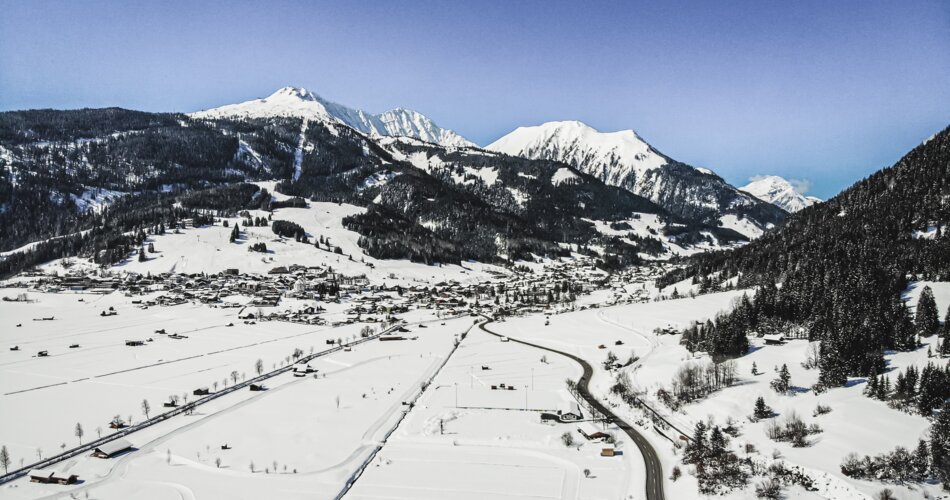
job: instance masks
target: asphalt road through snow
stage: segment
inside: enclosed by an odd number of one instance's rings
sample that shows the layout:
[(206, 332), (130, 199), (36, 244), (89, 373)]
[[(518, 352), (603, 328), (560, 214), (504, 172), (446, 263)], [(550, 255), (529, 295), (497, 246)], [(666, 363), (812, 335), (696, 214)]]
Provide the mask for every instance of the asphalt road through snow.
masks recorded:
[[(508, 336), (510, 341), (537, 348), (567, 357), (580, 364), (583, 369), (583, 374), (577, 384), (578, 393), (592, 406), (599, 412), (609, 418), (635, 442), (644, 459), (646, 472), (646, 500), (664, 500), (662, 468), (656, 452), (650, 443), (634, 428), (626, 422), (616, 416), (613, 412), (590, 393), (588, 385), (593, 372), (592, 367), (584, 360), (574, 355), (521, 340)], [(490, 334), (500, 337), (505, 337), (486, 328), (491, 321), (479, 325), (481, 329)]]

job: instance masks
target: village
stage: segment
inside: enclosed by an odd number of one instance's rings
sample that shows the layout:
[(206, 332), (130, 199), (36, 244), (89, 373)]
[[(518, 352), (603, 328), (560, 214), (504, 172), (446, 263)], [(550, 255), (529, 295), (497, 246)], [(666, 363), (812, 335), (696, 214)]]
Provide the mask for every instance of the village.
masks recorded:
[[(227, 269), (215, 274), (145, 273), (112, 270), (52, 272), (30, 271), (8, 280), (0, 291), (10, 344), (0, 359), (0, 364), (21, 374), (1, 377), (0, 396), (20, 417), (5, 423), (4, 442), (19, 434), (14, 463), (25, 467), (22, 474), (38, 484), (84, 484), (89, 474), (61, 469), (50, 457), (79, 453), (101, 458), (119, 457), (138, 449), (153, 425), (160, 427), (207, 411), (224, 400), (249, 397), (242, 394), (270, 394), (292, 381), (325, 383), (346, 356), (364, 357), (369, 347), (390, 357), (406, 350), (443, 363), (450, 354), (443, 350), (460, 344), (474, 323), (520, 316), (545, 318), (538, 328), (548, 325), (553, 315), (620, 303), (641, 303), (657, 300), (657, 291), (645, 286), (666, 267), (659, 264), (609, 274), (583, 259), (564, 259), (493, 273), (478, 281), (445, 280), (432, 283), (406, 283), (395, 278), (374, 283), (364, 275), (345, 275), (328, 266), (278, 266), (263, 274)], [(517, 407), (537, 412), (531, 422), (574, 422), (593, 417), (563, 388), (563, 376), (557, 375), (544, 394), (532, 386), (523, 385), (524, 374), (497, 371), (489, 356), (472, 361), (482, 373), (476, 377), (493, 396), (478, 395), (482, 409)], [(42, 418), (57, 432), (39, 432), (30, 422), (29, 408), (55, 409)], [(579, 432), (561, 431), (596, 442), (615, 439), (595, 425)], [(406, 376), (427, 379), (440, 372), (422, 364)], [(122, 381), (105, 396), (102, 384)], [(383, 420), (402, 413), (381, 408)], [(105, 405), (82, 406), (82, 401), (93, 399)], [(441, 345), (442, 354), (428, 352), (433, 345)], [(351, 390), (340, 389), (336, 405)], [(551, 364), (546, 361), (538, 369), (539, 373)], [(383, 342), (358, 345), (376, 339)], [(74, 445), (66, 445), (71, 433)]]
[[(548, 262), (533, 269), (527, 267), (506, 274), (496, 273), (490, 279), (464, 284), (454, 280), (404, 286), (397, 283), (372, 283), (365, 275), (349, 276), (334, 271), (332, 267), (292, 265), (275, 267), (266, 274), (243, 273), (233, 267), (216, 274), (145, 274), (102, 270), (96, 273), (74, 271), (58, 275), (38, 271), (26, 272), (7, 282), (5, 286), (49, 293), (121, 294), (138, 308), (169, 307), (190, 303), (201, 303), (213, 308), (237, 308), (240, 321), (285, 321), (317, 325), (327, 324), (326, 304), (343, 304), (345, 316), (328, 323), (334, 326), (359, 322), (386, 322), (410, 310), (421, 309), (434, 310), (438, 315), (481, 314), (496, 317), (540, 313), (548, 314), (601, 305), (651, 301), (657, 296), (644, 286), (669, 267), (661, 263), (608, 274), (582, 259)], [(115, 310), (103, 310), (101, 316), (114, 316)], [(23, 297), (4, 297), (5, 301), (27, 300)], [(593, 300), (584, 300), (584, 296), (600, 291)]]

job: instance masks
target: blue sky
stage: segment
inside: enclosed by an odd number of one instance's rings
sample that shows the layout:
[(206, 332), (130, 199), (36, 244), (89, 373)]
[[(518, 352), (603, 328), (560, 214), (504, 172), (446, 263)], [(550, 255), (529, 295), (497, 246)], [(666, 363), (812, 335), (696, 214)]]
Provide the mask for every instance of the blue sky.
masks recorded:
[(578, 119), (604, 131), (632, 128), (658, 149), (680, 161), (711, 168), (737, 185), (760, 173), (812, 181), (812, 193), (825, 198), (893, 161), (931, 134), (950, 124), (950, 1), (903, 1), (561, 2), (170, 2), (65, 2), (0, 0), (0, 110), (115, 106), (156, 111), (191, 111), (263, 96), (284, 85), (304, 86), (334, 101), (376, 112), (398, 106), (415, 109), (483, 145), (515, 128), (551, 120)]

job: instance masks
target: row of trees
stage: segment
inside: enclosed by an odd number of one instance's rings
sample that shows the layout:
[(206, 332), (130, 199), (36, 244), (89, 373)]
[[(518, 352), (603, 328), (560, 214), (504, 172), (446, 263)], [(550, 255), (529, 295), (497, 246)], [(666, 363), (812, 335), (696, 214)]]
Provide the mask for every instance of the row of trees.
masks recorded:
[(735, 361), (727, 360), (721, 363), (708, 362), (704, 363), (685, 363), (678, 368), (671, 383), (670, 392), (663, 388), (657, 391), (658, 399), (669, 407), (676, 409), (682, 404), (691, 402), (700, 399), (717, 390), (734, 385), (737, 380), (737, 370)]
[(942, 482), (944, 490), (950, 491), (950, 403), (943, 403), (930, 430), (930, 440), (918, 440), (917, 446), (913, 452), (902, 446), (896, 447), (892, 452), (878, 455), (874, 457), (866, 456), (862, 458), (855, 454), (849, 454), (842, 463), (841, 470), (846, 476), (867, 479), (889, 480), (903, 483), (908, 481), (919, 482), (931, 479)]
[(929, 416), (945, 401), (950, 398), (950, 363), (941, 369), (929, 362), (921, 371), (916, 366), (909, 366), (905, 371), (898, 372), (892, 387), (889, 375), (880, 375), (873, 373), (869, 376), (865, 392), (868, 397), (888, 402), (892, 407), (907, 411), (916, 410), (920, 415)]

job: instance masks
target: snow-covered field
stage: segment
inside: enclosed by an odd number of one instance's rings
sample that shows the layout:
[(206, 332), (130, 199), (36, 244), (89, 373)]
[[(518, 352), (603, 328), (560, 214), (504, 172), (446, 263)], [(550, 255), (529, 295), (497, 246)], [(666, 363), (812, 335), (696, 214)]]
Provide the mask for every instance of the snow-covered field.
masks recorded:
[[(511, 342), (505, 342), (474, 328), (452, 358), (348, 495), (356, 499), (474, 499), (491, 498), (524, 499), (626, 498), (627, 494), (637, 494), (644, 489), (633, 472), (641, 461), (635, 447), (625, 447), (623, 432), (612, 430), (619, 438), (618, 448), (629, 452), (619, 457), (600, 457), (603, 444), (586, 441), (577, 429), (590, 433), (604, 429), (598, 423), (541, 423), (539, 410), (554, 411), (564, 402), (573, 400), (565, 387), (565, 378), (577, 379), (581, 372), (580, 366), (565, 358), (548, 354), (542, 363), (543, 351)], [(576, 444), (569, 448), (560, 440), (564, 431), (573, 434)], [(516, 390), (492, 390), (491, 385), (513, 385)], [(590, 470), (590, 477), (585, 477), (584, 469)]]
[[(522, 317), (492, 325), (495, 330), (508, 335), (573, 353), (589, 361), (596, 371), (590, 388), (595, 394), (606, 395), (613, 378), (600, 365), (608, 351), (614, 352), (623, 363), (632, 352), (641, 359), (625, 369), (638, 389), (647, 391), (647, 399), (679, 429), (688, 434), (699, 420), (724, 425), (729, 417), (739, 425), (740, 435), (731, 443), (737, 451), (752, 443), (757, 451), (755, 456), (767, 463), (773, 460), (773, 453), (787, 464), (800, 467), (814, 479), (818, 492), (807, 492), (797, 486), (785, 491), (789, 498), (863, 499), (872, 497), (885, 487), (891, 488), (900, 499), (924, 498), (923, 494), (939, 495), (939, 486), (896, 485), (850, 479), (840, 473), (841, 460), (850, 452), (873, 455), (890, 451), (899, 444), (913, 450), (918, 439), (926, 437), (929, 422), (923, 417), (888, 408), (885, 403), (863, 396), (864, 379), (854, 379), (848, 387), (835, 389), (817, 395), (808, 389), (817, 381), (817, 369), (807, 370), (800, 365), (806, 358), (807, 340), (794, 340), (780, 346), (765, 346), (762, 340), (754, 339), (752, 353), (737, 359), (739, 382), (675, 413), (656, 402), (655, 391), (662, 387), (668, 388), (676, 370), (685, 363), (698, 363), (708, 359), (690, 354), (679, 342), (680, 335), (653, 335), (654, 328), (670, 326), (681, 328), (693, 321), (707, 318), (728, 307), (743, 291), (734, 291), (668, 301), (603, 308), (552, 316), (547, 327), (542, 317)], [(748, 420), (754, 401), (760, 395), (780, 416), (795, 412), (808, 423), (818, 423), (824, 431), (814, 436), (812, 446), (794, 449), (790, 444), (771, 441), (765, 434), (765, 422), (752, 423)], [(644, 433), (658, 451), (664, 468), (667, 498), (697, 498), (696, 481), (688, 473), (674, 483), (668, 477), (673, 465), (681, 465), (679, 453), (670, 442), (644, 425)], [(928, 361), (926, 350), (937, 342), (936, 337), (923, 339), (924, 346), (910, 353), (888, 353), (886, 357), (891, 367), (901, 370), (910, 365), (924, 366)], [(950, 304), (950, 283), (921, 282), (912, 285), (906, 295), (909, 306), (914, 307), (924, 284), (932, 287), (941, 314)], [(787, 363), (795, 390), (791, 395), (779, 395), (769, 387), (777, 368)], [(640, 414), (616, 400), (618, 413), (636, 421)], [(729, 498), (755, 498), (751, 487), (730, 493)], [(831, 413), (812, 417), (818, 403), (832, 407)], [(760, 375), (751, 375), (753, 362), (757, 365)]]
[[(403, 314), (417, 340), (365, 343), (312, 361), (318, 377), (295, 378), (288, 374), (269, 379), (267, 392), (239, 391), (129, 436), (137, 450), (107, 461), (82, 455), (58, 465), (83, 480), (76, 486), (38, 485), (23, 478), (0, 486), (0, 498), (58, 498), (71, 493), (92, 498), (334, 498), (368, 459), (368, 465), (347, 496), (360, 499), (459, 498), (643, 498), (645, 468), (636, 447), (617, 428), (605, 428), (617, 437), (621, 457), (600, 457), (601, 443), (587, 441), (578, 431), (606, 430), (599, 423), (541, 424), (540, 411), (555, 411), (571, 400), (564, 381), (580, 377), (580, 367), (563, 357), (495, 337), (473, 327), (473, 317), (439, 320), (427, 309)], [(237, 319), (239, 308), (217, 308), (195, 303), (144, 309), (122, 294), (30, 293), (31, 303), (0, 301), (0, 442), (11, 451), (13, 468), (78, 444), (74, 426), (83, 424), (85, 442), (107, 432), (114, 415), (135, 422), (144, 419), (141, 402), (148, 399), (153, 416), (172, 395), (192, 397), (194, 388), (231, 385), (233, 371), (240, 379), (255, 375), (254, 361), (262, 359), (266, 371), (287, 363), (294, 349), (323, 351), (328, 340), (357, 336), (364, 323), (334, 327), (275, 322), (247, 324)], [(752, 352), (736, 360), (739, 382), (673, 412), (654, 397), (682, 364), (706, 362), (679, 345), (680, 336), (655, 333), (663, 327), (679, 329), (729, 308), (744, 291), (731, 291), (688, 298), (510, 318), (491, 324), (492, 331), (579, 355), (595, 368), (590, 390), (612, 403), (618, 415), (638, 427), (660, 455), (667, 498), (697, 498), (697, 484), (669, 439), (655, 432), (642, 413), (607, 395), (615, 377), (600, 365), (610, 351), (623, 363), (635, 355), (636, 361), (623, 368), (648, 402), (685, 434), (700, 420), (722, 425), (730, 418), (740, 430), (730, 445), (744, 457), (746, 443), (754, 447), (753, 458), (763, 464), (778, 460), (807, 472), (819, 491), (787, 488), (787, 498), (869, 499), (887, 485), (903, 500), (938, 492), (938, 485), (905, 486), (853, 480), (840, 474), (840, 462), (849, 453), (876, 455), (900, 445), (912, 448), (927, 433), (928, 421), (863, 396), (864, 379), (817, 395), (810, 390), (819, 373), (801, 367), (810, 345), (802, 339), (774, 347), (754, 338)], [(793, 412), (823, 428), (804, 449), (770, 441), (763, 422), (750, 422), (753, 401), (760, 396), (781, 416)], [(932, 287), (941, 313), (950, 305), (950, 283), (914, 282), (904, 296), (913, 310), (924, 285)], [(890, 367), (926, 364), (930, 338), (915, 352), (886, 354)], [(791, 395), (777, 394), (768, 386), (780, 365), (787, 363), (795, 389)], [(346, 304), (327, 303), (326, 319), (344, 318)], [(688, 293), (693, 285), (683, 282), (653, 293)], [(737, 499), (755, 498), (751, 487), (725, 495)], [(606, 289), (584, 298), (592, 304), (611, 296)], [(668, 477), (676, 464), (688, 472), (676, 482)], [(560, 438), (565, 431), (575, 436), (575, 447), (566, 447)], [(457, 334), (470, 332), (449, 359)], [(830, 414), (812, 415), (818, 403), (832, 408)], [(178, 340), (154, 332), (159, 329), (188, 336)], [(0, 289), (0, 296), (16, 296), (22, 289)], [(128, 347), (125, 340), (149, 340), (144, 346)], [(435, 375), (413, 407), (406, 406)], [(101, 317), (111, 306), (118, 315)], [(515, 390), (491, 389), (504, 384)], [(750, 373), (754, 362), (761, 374)]]
[[(227, 498), (263, 498), (270, 488), (290, 488), (280, 498), (294, 498), (293, 491), (332, 498), (397, 418), (403, 404), (437, 368), (451, 349), (455, 336), (473, 324), (470, 318), (437, 322), (420, 310), (407, 316), (410, 321), (430, 319), (429, 329), (410, 326), (418, 340), (367, 343), (311, 361), (320, 378), (295, 378), (287, 374), (268, 380), (268, 392), (239, 391), (199, 407), (193, 415), (179, 416), (129, 436), (139, 450), (114, 461), (82, 457), (59, 464), (85, 481), (77, 488), (95, 491), (93, 498), (179, 498), (177, 491), (206, 498), (221, 498), (217, 492), (228, 490)], [(218, 309), (192, 304), (144, 309), (130, 306), (122, 295), (30, 294), (31, 304), (0, 302), (0, 314), (4, 319), (0, 360), (0, 440), (9, 449), (15, 466), (57, 453), (64, 442), (70, 448), (79, 442), (73, 431), (78, 422), (85, 428), (85, 441), (109, 432), (108, 423), (115, 414), (135, 422), (145, 419), (140, 403), (147, 398), (153, 415), (163, 411), (162, 404), (173, 394), (183, 397), (199, 387), (223, 387), (233, 371), (253, 377), (255, 360), (262, 359), (265, 371), (284, 364), (295, 348), (324, 350), (327, 340), (356, 337), (362, 325), (358, 323), (334, 328), (266, 321), (249, 326), (235, 319), (238, 309)], [(0, 487), (0, 497), (29, 498), (76, 488), (33, 484), (22, 479)], [(276, 461), (281, 474), (272, 474), (274, 484), (255, 480)], [(177, 340), (153, 332), (160, 328), (189, 337)], [(139, 347), (126, 347), (125, 339), (154, 339)], [(98, 312), (113, 306), (119, 315), (102, 318)], [(49, 350), (49, 357), (34, 357), (39, 350)], [(53, 321), (32, 321), (53, 315)], [(228, 443), (232, 450), (219, 449)]]

